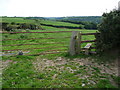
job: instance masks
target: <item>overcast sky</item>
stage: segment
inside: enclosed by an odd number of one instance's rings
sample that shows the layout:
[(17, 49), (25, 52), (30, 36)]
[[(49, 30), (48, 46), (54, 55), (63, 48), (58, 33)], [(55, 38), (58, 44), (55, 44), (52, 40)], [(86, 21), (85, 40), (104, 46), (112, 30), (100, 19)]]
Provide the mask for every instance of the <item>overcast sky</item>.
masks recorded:
[(107, 11), (108, 13), (111, 9), (112, 10), (116, 7), (117, 9), (118, 5), (118, 1), (120, 1), (120, 0), (0, 0), (0, 16), (32, 16), (49, 17), (54, 17), (71, 16), (100, 16), (105, 12)]

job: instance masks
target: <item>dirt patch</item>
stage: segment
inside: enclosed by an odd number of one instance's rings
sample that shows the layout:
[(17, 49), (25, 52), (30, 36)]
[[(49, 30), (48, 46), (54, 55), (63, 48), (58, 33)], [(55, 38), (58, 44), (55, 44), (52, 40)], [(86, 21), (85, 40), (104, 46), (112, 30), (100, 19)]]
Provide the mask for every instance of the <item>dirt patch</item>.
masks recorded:
[[(50, 66), (55, 67), (61, 65), (63, 65), (67, 63), (66, 60), (60, 57), (59, 57), (55, 60), (51, 60), (45, 59), (37, 58), (36, 62), (33, 63), (37, 71), (43, 71), (44, 69), (47, 70), (53, 70), (49, 68)], [(59, 67), (55, 68), (60, 70), (60, 68)], [(63, 68), (62, 66), (61, 68)]]
[(44, 73), (48, 72), (50, 74), (51, 71), (55, 71), (54, 75), (52, 76), (53, 80), (55, 79), (64, 72), (72, 73), (73, 74), (79, 79), (83, 79), (88, 81), (89, 82), (87, 83), (92, 85), (98, 83), (100, 79), (106, 79), (110, 80), (113, 85), (115, 85), (115, 83), (111, 76), (111, 75), (118, 76), (118, 68), (116, 59), (113, 63), (105, 63), (101, 62), (99, 63), (94, 60), (95, 59), (87, 58), (80, 58), (82, 59), (76, 58), (72, 60), (68, 59), (67, 59), (63, 57), (57, 57), (57, 58), (53, 60), (43, 59), (41, 58), (37, 58), (37, 59), (33, 64), (36, 70), (36, 71)]
[[(66, 67), (65, 69), (64, 65), (67, 64), (72, 63), (77, 64), (76, 67), (77, 69), (78, 67), (79, 66), (84, 66), (88, 67), (84, 70), (89, 71), (87, 72), (91, 74), (94, 70), (94, 69), (98, 68), (100, 71), (100, 73), (105, 73), (118, 76), (118, 66), (117, 61), (116, 61), (112, 63), (101, 63), (103, 62), (99, 63), (95, 62), (95, 60), (90, 58), (80, 58), (82, 59), (76, 58), (72, 60), (67, 59), (60, 57), (56, 58), (55, 60), (51, 60), (45, 59), (37, 58), (36, 62), (33, 63), (37, 71), (42, 71), (46, 69), (50, 70), (52, 70), (48, 68), (51, 67), (57, 67), (55, 68), (59, 70), (63, 69), (70, 70), (70, 72), (75, 71), (74, 69), (73, 71), (71, 67)], [(97, 68), (94, 68), (95, 67)]]

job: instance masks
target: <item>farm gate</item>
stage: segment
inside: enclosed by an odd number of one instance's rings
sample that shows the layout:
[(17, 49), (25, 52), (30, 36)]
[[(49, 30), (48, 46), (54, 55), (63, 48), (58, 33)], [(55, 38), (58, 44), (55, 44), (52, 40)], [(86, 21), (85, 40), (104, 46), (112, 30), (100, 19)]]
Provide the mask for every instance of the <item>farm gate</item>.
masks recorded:
[[(37, 50), (49, 48), (51, 50), (46, 50), (39, 53), (29, 54), (27, 53), (23, 55), (38, 55), (53, 54), (67, 52), (68, 52), (68, 49), (61, 49), (65, 47), (67, 48), (69, 47), (69, 43), (63, 42), (61, 41), (63, 40), (66, 38), (70, 39), (70, 36), (61, 37), (63, 36), (60, 37), (62, 38), (47, 37), (33, 38), (17, 39), (2, 39), (2, 43), (4, 41), (12, 41), (27, 40), (35, 40), (50, 39), (60, 39), (62, 40), (59, 42), (46, 42), (42, 43), (44, 42), (38, 43), (28, 43), (16, 44), (2, 45), (2, 47), (8, 47), (17, 46), (17, 48), (13, 49), (2, 49), (2, 52), (6, 53), (6, 55), (10, 52), (11, 52), (18, 51), (16, 52), (22, 51), (24, 52), (26, 50)], [(78, 31), (50, 31), (48, 32), (0, 32), (3, 34), (7, 34), (11, 35), (23, 33), (32, 33), (30, 34), (34, 33), (38, 34), (49, 33), (47, 34), (54, 33), (54, 34), (61, 33), (70, 33), (72, 32), (72, 36), (71, 39), (72, 37), (74, 41), (76, 36), (78, 32)], [(76, 39), (79, 41), (78, 45), (79, 49), (77, 49), (77, 52), (80, 52), (81, 48), (82, 49), (80, 45), (81, 45), (81, 43), (91, 42), (95, 42), (95, 40), (88, 40), (84, 41), (80, 40), (82, 35), (94, 35), (97, 33), (79, 33), (79, 39)], [(51, 45), (47, 47), (42, 47), (32, 48), (34, 47), (29, 48), (19, 49), (19, 46), (28, 46), (28, 47), (32, 45), (42, 45), (45, 44), (55, 44), (51, 46)], [(54, 46), (58, 44), (65, 44), (67, 45), (58, 46)], [(14, 57), (16, 55), (18, 55), (18, 53), (16, 54), (13, 53)], [(74, 48), (70, 47), (72, 48), (71, 50)], [(74, 51), (73, 49), (72, 53)], [(4, 53), (3, 55), (5, 55)], [(60, 49), (57, 49), (58, 48)]]

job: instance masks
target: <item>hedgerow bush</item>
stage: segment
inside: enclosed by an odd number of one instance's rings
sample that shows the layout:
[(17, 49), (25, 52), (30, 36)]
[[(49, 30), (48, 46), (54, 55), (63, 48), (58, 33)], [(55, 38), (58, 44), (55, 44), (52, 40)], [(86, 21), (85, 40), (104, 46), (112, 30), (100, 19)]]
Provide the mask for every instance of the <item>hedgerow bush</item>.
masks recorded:
[(6, 31), (14, 31), (14, 29), (28, 29), (33, 30), (42, 29), (40, 25), (31, 24), (25, 23), (13, 23), (15, 22), (10, 23), (2, 22), (2, 29)]
[(98, 26), (98, 30), (100, 33), (101, 34), (96, 34), (96, 35), (97, 43), (96, 41), (97, 51), (98, 53), (103, 52), (114, 49), (114, 48), (118, 48), (119, 50), (120, 46), (120, 11), (116, 10), (113, 10), (115, 11), (111, 11), (110, 13), (104, 13), (102, 16), (102, 21), (100, 25)]

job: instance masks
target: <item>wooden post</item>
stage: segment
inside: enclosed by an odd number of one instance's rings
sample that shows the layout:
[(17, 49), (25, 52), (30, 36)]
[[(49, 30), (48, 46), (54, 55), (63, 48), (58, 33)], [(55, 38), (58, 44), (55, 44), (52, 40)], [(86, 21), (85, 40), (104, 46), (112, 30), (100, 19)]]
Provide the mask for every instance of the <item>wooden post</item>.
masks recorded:
[(77, 35), (78, 31), (73, 31), (72, 34), (70, 43), (69, 50), (69, 54), (73, 56), (74, 55), (76, 54), (76, 47), (75, 49), (76, 44), (75, 46)]
[(81, 48), (81, 32), (79, 33), (78, 31), (76, 41), (76, 54), (80, 54)]
[(80, 46), (80, 53), (81, 51), (81, 45), (82, 37), (82, 33), (80, 31), (79, 36), (80, 44), (79, 48)]

